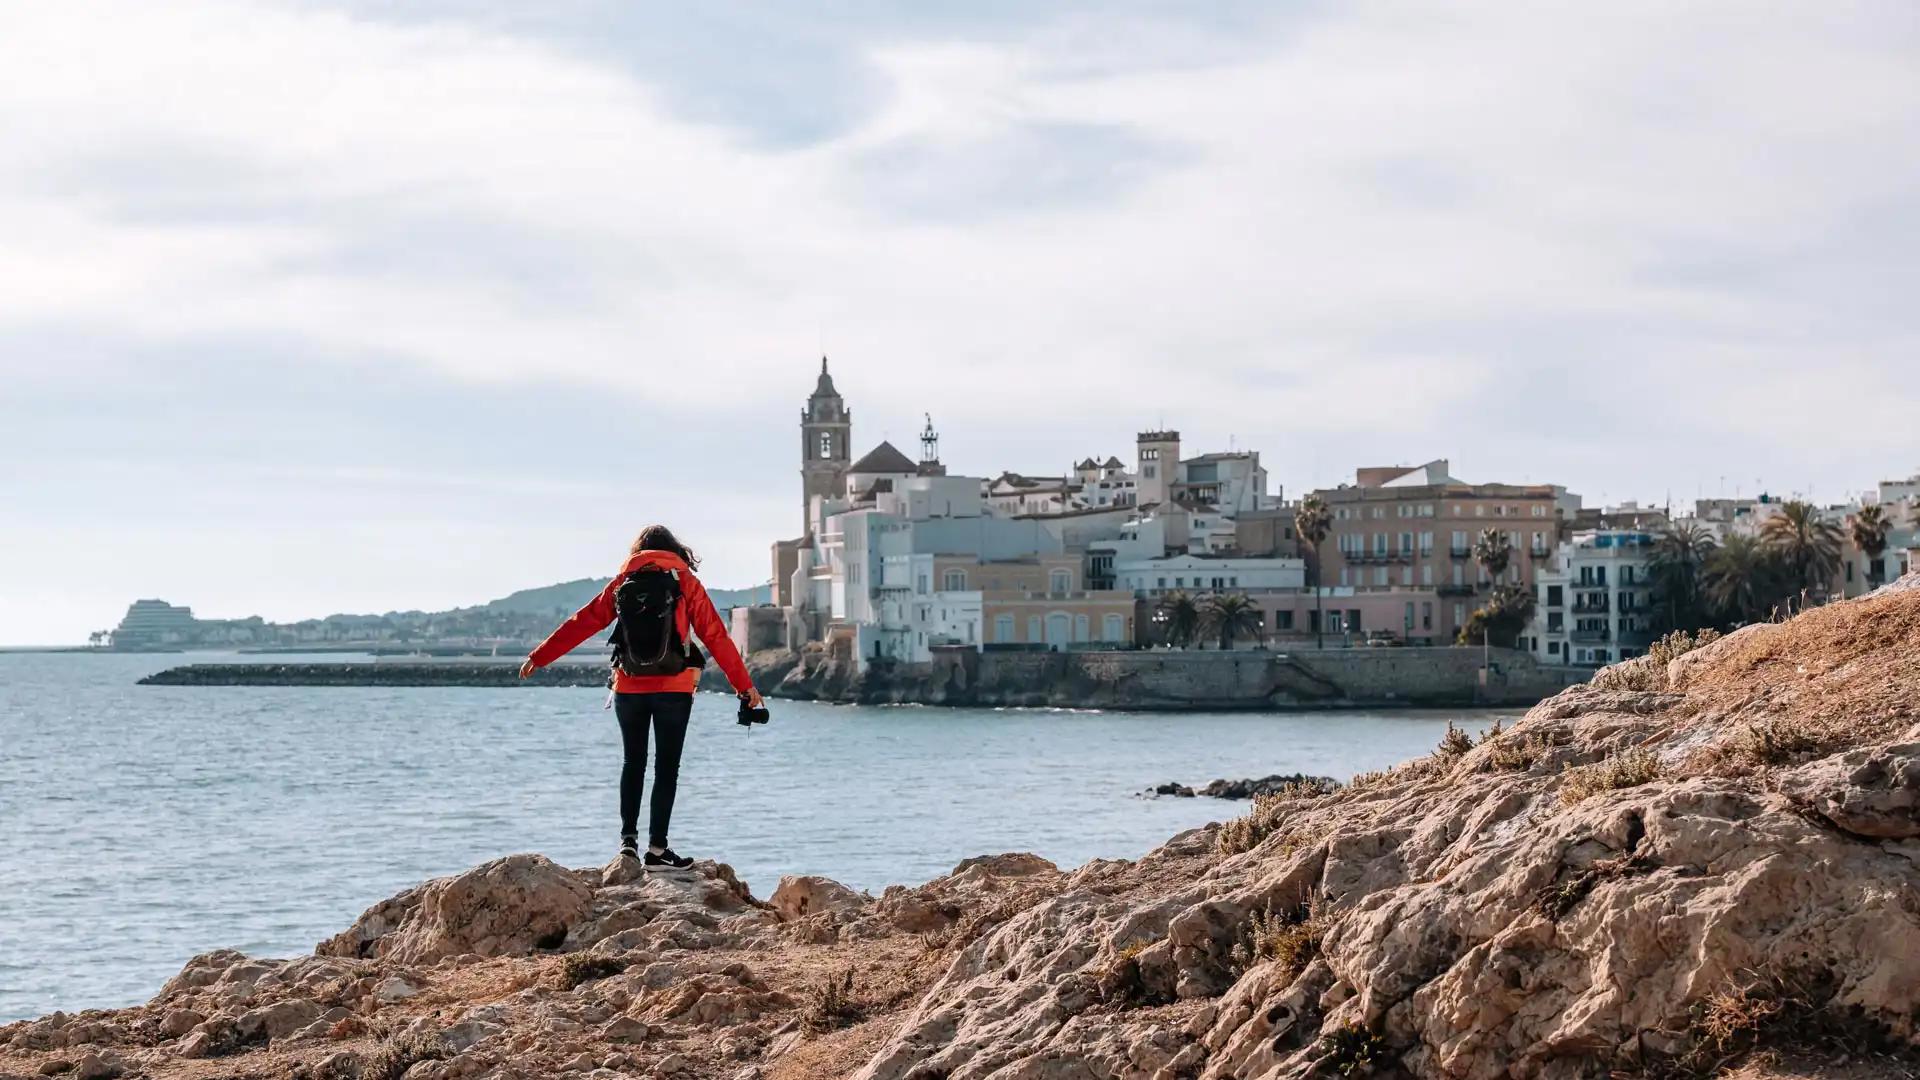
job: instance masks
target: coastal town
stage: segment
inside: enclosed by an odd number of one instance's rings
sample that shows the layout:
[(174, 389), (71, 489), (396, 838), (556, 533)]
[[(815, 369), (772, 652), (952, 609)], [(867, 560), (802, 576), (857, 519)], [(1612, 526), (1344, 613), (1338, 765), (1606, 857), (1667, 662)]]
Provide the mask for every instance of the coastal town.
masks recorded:
[(772, 604), (734, 612), (734, 635), (745, 651), (833, 646), (861, 667), (874, 661), (926, 663), (940, 650), (1053, 651), (1491, 645), (1513, 649), (1544, 665), (1591, 669), (1640, 655), (1663, 634), (1764, 621), (1833, 599), (1857, 596), (1907, 571), (1920, 538), (1920, 475), (1881, 482), (1845, 504), (1819, 506), (1770, 494), (1697, 500), (1692, 507), (1590, 506), (1562, 485), (1462, 479), (1445, 458), (1411, 466), (1358, 466), (1351, 482), (1289, 498), (1272, 483), (1256, 449), (1190, 453), (1177, 429), (1139, 432), (1129, 457), (1089, 455), (1058, 475), (953, 476), (940, 461), (939, 436), (928, 417), (916, 460), (884, 440), (855, 459), (852, 412), (824, 359), (800, 417), (801, 531), (772, 547)]
[[(1323, 649), (1490, 646), (1542, 667), (1586, 671), (1643, 654), (1661, 635), (1772, 620), (1830, 600), (1858, 596), (1907, 571), (1920, 544), (1920, 474), (1880, 481), (1844, 503), (1822, 505), (1770, 494), (1699, 499), (1690, 506), (1590, 506), (1563, 485), (1462, 478), (1444, 457), (1416, 465), (1356, 466), (1352, 481), (1287, 498), (1252, 448), (1190, 452), (1177, 429), (1137, 432), (1130, 455), (1088, 455), (1056, 474), (951, 475), (940, 459), (940, 436), (928, 417), (914, 457), (883, 440), (855, 458), (853, 414), (824, 359), (799, 416), (801, 501), (798, 536), (773, 543), (768, 583), (744, 590), (713, 590), (745, 654), (828, 652), (858, 673), (873, 663), (927, 665), (939, 654)], [(454, 611), (332, 616), (295, 623), (196, 619), (190, 609), (153, 598), (134, 602), (116, 629), (95, 634), (93, 643), (122, 650), (208, 648), (512, 653), (529, 647), (605, 582), (585, 578)]]

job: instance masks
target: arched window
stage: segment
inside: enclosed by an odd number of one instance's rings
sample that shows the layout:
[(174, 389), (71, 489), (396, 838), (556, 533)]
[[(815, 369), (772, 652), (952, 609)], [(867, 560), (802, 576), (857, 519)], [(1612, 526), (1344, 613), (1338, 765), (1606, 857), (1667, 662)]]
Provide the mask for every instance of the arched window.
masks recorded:
[(943, 591), (964, 591), (967, 587), (967, 575), (965, 569), (955, 568), (949, 568), (943, 572)]
[(1050, 571), (1049, 578), (1049, 591), (1059, 593), (1070, 591), (1072, 578), (1071, 571), (1063, 568), (1057, 568)]

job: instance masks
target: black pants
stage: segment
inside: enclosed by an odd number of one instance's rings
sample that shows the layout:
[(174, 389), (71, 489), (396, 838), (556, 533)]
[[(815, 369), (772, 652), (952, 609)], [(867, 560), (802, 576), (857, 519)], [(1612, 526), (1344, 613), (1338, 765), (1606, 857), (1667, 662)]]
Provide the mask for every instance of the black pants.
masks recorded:
[(692, 693), (623, 693), (616, 695), (615, 711), (621, 730), (624, 754), (620, 783), (620, 809), (623, 838), (637, 835), (637, 817), (648, 753), (648, 729), (651, 724), (657, 741), (653, 789), (650, 802), (649, 845), (665, 848), (676, 791), (678, 772), (693, 699)]

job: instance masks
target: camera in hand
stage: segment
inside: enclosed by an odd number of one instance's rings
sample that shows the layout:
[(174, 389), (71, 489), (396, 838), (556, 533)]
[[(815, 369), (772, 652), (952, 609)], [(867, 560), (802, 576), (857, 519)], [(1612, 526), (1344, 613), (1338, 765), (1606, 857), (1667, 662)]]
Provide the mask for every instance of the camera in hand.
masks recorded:
[(750, 726), (756, 724), (767, 724), (770, 719), (770, 712), (766, 707), (755, 708), (751, 706), (747, 697), (741, 695), (737, 719), (737, 723), (742, 726)]

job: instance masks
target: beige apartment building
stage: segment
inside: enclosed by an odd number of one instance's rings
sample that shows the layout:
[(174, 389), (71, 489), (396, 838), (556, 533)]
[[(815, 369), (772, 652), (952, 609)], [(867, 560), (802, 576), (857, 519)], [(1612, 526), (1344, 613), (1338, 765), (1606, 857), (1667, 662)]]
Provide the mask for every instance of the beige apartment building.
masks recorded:
[[(1512, 560), (1500, 583), (1532, 587), (1538, 567), (1550, 566), (1565, 510), (1578, 502), (1558, 486), (1463, 482), (1450, 475), (1448, 461), (1438, 460), (1416, 468), (1380, 467), (1358, 469), (1355, 483), (1317, 491), (1332, 513), (1331, 531), (1321, 547), (1326, 632), (1353, 634), (1380, 630), (1414, 642), (1450, 643), (1492, 584), (1471, 554), (1475, 539), (1489, 527), (1505, 533), (1513, 550)], [(1293, 627), (1314, 631), (1310, 591)]]
[(933, 588), (940, 594), (979, 593), (980, 602), (980, 643), (986, 645), (1050, 645), (1058, 647), (1095, 644), (1132, 644), (1136, 603), (1131, 592), (1087, 589), (1083, 576), (1085, 564), (1079, 555), (1063, 554), (986, 562), (967, 555), (935, 555), (932, 560)]

